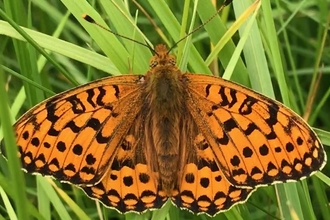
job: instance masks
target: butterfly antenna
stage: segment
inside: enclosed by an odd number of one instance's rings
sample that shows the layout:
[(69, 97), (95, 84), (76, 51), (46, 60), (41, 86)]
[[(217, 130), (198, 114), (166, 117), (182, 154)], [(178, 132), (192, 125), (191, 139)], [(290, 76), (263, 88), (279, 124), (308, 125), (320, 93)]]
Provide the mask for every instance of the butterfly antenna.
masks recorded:
[(136, 43), (146, 47), (151, 50), (154, 54), (158, 54), (156, 52), (149, 44), (140, 42), (131, 38), (127, 37), (116, 32), (112, 31), (111, 30), (96, 22), (93, 18), (86, 14), (84, 14), (83, 13), (82, 18), (85, 20), (90, 23), (94, 24), (103, 29), (111, 33), (124, 39), (129, 40)]
[(216, 12), (216, 13), (209, 18), (203, 23), (194, 29), (189, 33), (174, 44), (168, 51), (168, 53), (174, 48), (181, 42), (194, 33), (203, 27), (210, 22), (213, 18), (217, 16), (220, 11), (225, 7), (229, 5), (233, 0), (225, 0), (223, 3)]

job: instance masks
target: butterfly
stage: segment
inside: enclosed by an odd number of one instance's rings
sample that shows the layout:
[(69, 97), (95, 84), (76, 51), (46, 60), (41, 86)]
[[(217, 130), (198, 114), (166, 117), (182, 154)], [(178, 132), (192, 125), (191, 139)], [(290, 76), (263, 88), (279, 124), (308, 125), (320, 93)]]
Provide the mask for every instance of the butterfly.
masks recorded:
[(14, 126), (17, 139), (18, 152), (24, 171), (54, 177), (60, 181), (73, 184), (81, 188), (88, 196), (101, 202), (108, 207), (113, 208), (122, 213), (131, 212), (141, 213), (145, 211), (161, 208), (169, 199), (174, 205), (198, 214), (203, 213), (213, 216), (245, 201), (257, 187), (283, 182), (299, 180), (322, 169), (326, 162), (326, 154), (320, 141), (308, 124), (295, 113), (280, 103), (241, 85), (217, 77), (181, 72), (176, 65), (176, 57), (170, 54), (166, 46), (161, 44), (155, 47), (154, 54), (150, 61), (150, 68), (145, 75), (127, 75), (104, 78), (72, 89), (56, 95), (38, 104), (18, 119)]

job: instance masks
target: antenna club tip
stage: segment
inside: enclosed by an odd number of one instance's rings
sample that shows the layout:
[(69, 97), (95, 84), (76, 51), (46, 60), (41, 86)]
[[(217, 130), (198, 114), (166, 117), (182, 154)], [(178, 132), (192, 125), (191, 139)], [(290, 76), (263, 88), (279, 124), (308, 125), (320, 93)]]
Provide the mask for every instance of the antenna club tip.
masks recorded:
[(87, 14), (83, 14), (82, 17), (83, 19), (91, 23), (95, 23), (94, 19), (88, 15)]

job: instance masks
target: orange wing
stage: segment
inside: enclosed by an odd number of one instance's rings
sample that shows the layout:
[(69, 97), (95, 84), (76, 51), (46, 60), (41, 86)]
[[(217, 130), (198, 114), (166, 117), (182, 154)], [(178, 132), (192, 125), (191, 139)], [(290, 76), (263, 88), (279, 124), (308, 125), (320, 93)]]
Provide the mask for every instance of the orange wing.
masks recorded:
[[(141, 213), (149, 209), (151, 210), (161, 208), (168, 199), (166, 195), (159, 189), (157, 172), (152, 172), (146, 161), (144, 154), (138, 153), (144, 146), (141, 141), (143, 137), (136, 139), (136, 135), (129, 133), (125, 138), (123, 142), (118, 149), (118, 153), (111, 164), (110, 169), (104, 176), (101, 182), (100, 182), (94, 186), (88, 187), (81, 187), (88, 196), (101, 202), (106, 206), (122, 213), (131, 212)], [(133, 124), (139, 124), (139, 120)]]
[(220, 170), (216, 159), (211, 147), (205, 139), (205, 138), (200, 132), (194, 140), (194, 146), (187, 146), (189, 149), (194, 148), (193, 152), (197, 152), (194, 155), (190, 154), (190, 158), (188, 164), (184, 167), (181, 178), (181, 181), (179, 185), (178, 193), (172, 197), (173, 203), (178, 207), (192, 211), (194, 213), (205, 213), (210, 216), (214, 216), (219, 213), (229, 210), (233, 206), (245, 202), (255, 189), (238, 188), (229, 183)]
[(54, 177), (61, 181), (79, 185), (93, 185), (100, 181), (110, 168), (109, 163), (114, 160), (118, 147), (129, 127), (139, 111), (142, 105), (141, 92), (138, 85), (142, 76), (132, 75), (118, 77), (104, 78), (86, 85), (75, 88), (50, 98), (37, 105), (20, 118), (14, 125), (17, 137), (17, 143), (22, 164), (24, 170), (28, 172), (39, 173), (43, 175), (49, 175)]
[(148, 113), (148, 109), (145, 109), (139, 113), (131, 125), (119, 147), (114, 159), (110, 165), (109, 163), (109, 169), (100, 182), (94, 186), (83, 186), (82, 188), (87, 195), (102, 202), (106, 207), (113, 208), (122, 213), (131, 212), (141, 213), (149, 209), (156, 209), (162, 207), (168, 198), (159, 183), (159, 173), (157, 169), (157, 161), (155, 158), (151, 158), (155, 153), (154, 149), (147, 153), (148, 149), (146, 135), (146, 116)]
[(233, 185), (238, 186), (252, 188), (257, 186), (292, 180), (297, 180), (310, 175), (318, 170), (322, 169), (326, 161), (326, 155), (322, 145), (313, 130), (295, 113), (280, 103), (234, 83), (218, 78), (209, 76), (192, 74), (184, 74), (187, 82), (189, 97), (187, 102), (188, 108), (200, 130), (209, 144), (217, 164), (224, 175)]

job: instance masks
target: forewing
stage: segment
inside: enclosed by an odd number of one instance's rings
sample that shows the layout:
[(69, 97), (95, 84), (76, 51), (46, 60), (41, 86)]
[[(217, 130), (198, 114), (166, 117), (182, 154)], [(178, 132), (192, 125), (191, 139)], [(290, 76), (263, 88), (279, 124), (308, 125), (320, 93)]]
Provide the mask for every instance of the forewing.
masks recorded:
[(224, 175), (233, 185), (249, 187), (293, 180), (298, 180), (323, 168), (326, 161), (326, 156), (322, 145), (313, 130), (294, 112), (276, 101), (237, 84), (215, 77), (192, 74), (185, 74), (188, 96), (187, 105), (196, 123), (209, 144), (215, 157), (217, 163)]
[(100, 181), (109, 168), (109, 164), (114, 158), (117, 152), (118, 146), (140, 109), (142, 101), (139, 84), (141, 76), (134, 75), (105, 78), (73, 89), (54, 96), (42, 102), (30, 110), (18, 120), (14, 126), (17, 138), (17, 143), (23, 168), (26, 172), (37, 173), (53, 176), (59, 180), (81, 185), (90, 185), (95, 184)]

